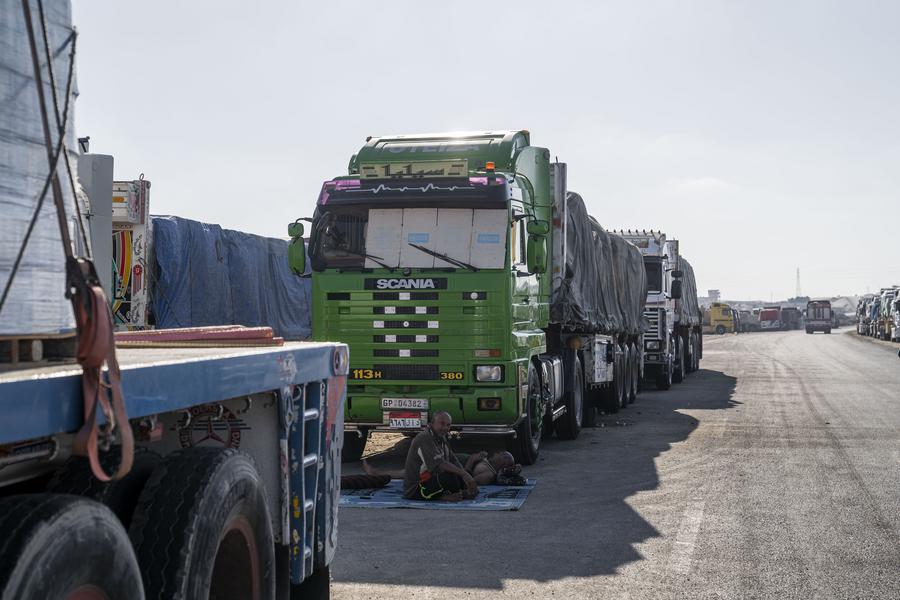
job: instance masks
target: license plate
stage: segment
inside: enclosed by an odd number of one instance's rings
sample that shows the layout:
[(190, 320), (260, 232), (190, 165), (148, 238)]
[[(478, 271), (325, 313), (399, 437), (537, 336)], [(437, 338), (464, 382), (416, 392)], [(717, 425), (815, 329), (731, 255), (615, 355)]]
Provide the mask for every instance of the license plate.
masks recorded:
[(400, 428), (404, 429), (411, 428), (421, 428), (422, 424), (421, 413), (414, 412), (410, 413), (402, 412), (392, 412), (388, 414), (388, 423), (390, 428)]
[(427, 399), (409, 398), (381, 398), (381, 405), (382, 409), (408, 409), (427, 410), (429, 407), (429, 403)]

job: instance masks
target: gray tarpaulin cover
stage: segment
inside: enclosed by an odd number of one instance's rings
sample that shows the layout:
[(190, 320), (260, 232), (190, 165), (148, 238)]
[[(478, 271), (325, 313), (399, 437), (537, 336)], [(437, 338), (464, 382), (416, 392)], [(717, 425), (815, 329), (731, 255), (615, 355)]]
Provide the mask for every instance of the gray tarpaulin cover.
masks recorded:
[(562, 278), (551, 302), (551, 321), (566, 329), (603, 334), (634, 333), (643, 330), (642, 312), (646, 293), (646, 277), (640, 251), (629, 243), (607, 232), (587, 213), (583, 200), (577, 193), (569, 192), (566, 197), (567, 215), (566, 263)]
[[(5, 287), (49, 170), (32, 62), (21, 1), (17, 0), (0, 0), (0, 293)], [(0, 316), (0, 335), (52, 333), (73, 329), (75, 325), (71, 305), (65, 297), (65, 259), (56, 218), (52, 192), (48, 193)], [(44, 5), (61, 112), (64, 102), (65, 86), (70, 64), (68, 42), (72, 30), (70, 1), (66, 0), (45, 0)], [(67, 215), (74, 215), (74, 199), (64, 164), (60, 159), (58, 169)], [(66, 140), (71, 166), (75, 170), (73, 107), (70, 103)], [(52, 97), (46, 61), (42, 61), (45, 94), (50, 108), (54, 144), (58, 138), (54, 124)], [(37, 41), (42, 45), (41, 28), (33, 8)]]
[(679, 268), (683, 273), (682, 282), (682, 300), (676, 303), (676, 319), (679, 324), (684, 325), (699, 325), (702, 320), (702, 313), (699, 307), (696, 285), (693, 268), (687, 260), (680, 256), (679, 261)]

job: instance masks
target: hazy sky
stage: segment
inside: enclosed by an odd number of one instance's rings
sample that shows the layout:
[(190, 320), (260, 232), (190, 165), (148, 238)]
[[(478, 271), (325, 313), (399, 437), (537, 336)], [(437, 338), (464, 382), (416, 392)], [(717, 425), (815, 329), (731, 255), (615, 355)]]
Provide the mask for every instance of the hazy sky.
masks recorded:
[(725, 298), (783, 298), (794, 295), (797, 266), (804, 295), (859, 294), (900, 280), (900, 2), (753, 1), (433, 2), (207, 2), (74, 0), (74, 18), (79, 30), (77, 132), (91, 137), (91, 151), (115, 155), (117, 179), (133, 179), (143, 172), (152, 181), (151, 212), (188, 217), (258, 234), (285, 237), (288, 221), (311, 214), (322, 180), (345, 173), (349, 159), (369, 135), (457, 130), (530, 129), (533, 142), (569, 164), (569, 187), (583, 194), (590, 212), (607, 228), (658, 228), (681, 240), (682, 251), (694, 265), (700, 291), (720, 287)]

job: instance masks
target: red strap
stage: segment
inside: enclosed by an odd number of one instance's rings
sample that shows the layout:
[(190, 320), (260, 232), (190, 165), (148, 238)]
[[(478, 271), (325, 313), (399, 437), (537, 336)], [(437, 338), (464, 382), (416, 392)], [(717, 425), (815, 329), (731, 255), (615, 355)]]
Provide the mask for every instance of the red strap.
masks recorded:
[[(84, 403), (84, 423), (74, 439), (74, 453), (88, 457), (94, 476), (103, 481), (123, 478), (130, 470), (133, 462), (134, 448), (133, 434), (126, 412), (121, 388), (119, 367), (115, 353), (112, 318), (107, 297), (100, 286), (88, 284), (86, 289), (90, 302), (78, 302), (74, 303), (79, 335), (77, 357), (83, 369), (82, 384)], [(110, 435), (118, 428), (121, 447), (121, 458), (117, 471), (110, 476), (100, 464), (98, 450), (98, 427), (96, 415), (98, 403), (105, 416)], [(102, 368), (106, 362), (109, 384), (104, 383)], [(92, 314), (88, 315), (84, 307), (88, 303)]]

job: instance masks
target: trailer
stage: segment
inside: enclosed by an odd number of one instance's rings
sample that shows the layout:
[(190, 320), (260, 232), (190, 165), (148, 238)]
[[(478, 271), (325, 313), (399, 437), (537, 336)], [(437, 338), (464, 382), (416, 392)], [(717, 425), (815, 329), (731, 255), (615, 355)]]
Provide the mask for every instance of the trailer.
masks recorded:
[[(72, 455), (74, 434), (82, 425), (82, 368), (73, 364), (42, 364), (0, 372), (0, 526), (6, 537), (0, 548), (0, 598), (23, 600), (54, 598), (249, 598), (328, 597), (330, 565), (336, 545), (344, 401), (348, 358), (346, 345), (297, 342), (274, 348), (151, 348), (118, 350), (123, 394), (136, 443), (134, 464), (126, 477), (105, 484), (94, 477), (84, 457)], [(107, 470), (115, 469), (122, 450), (114, 444), (100, 457)]]

